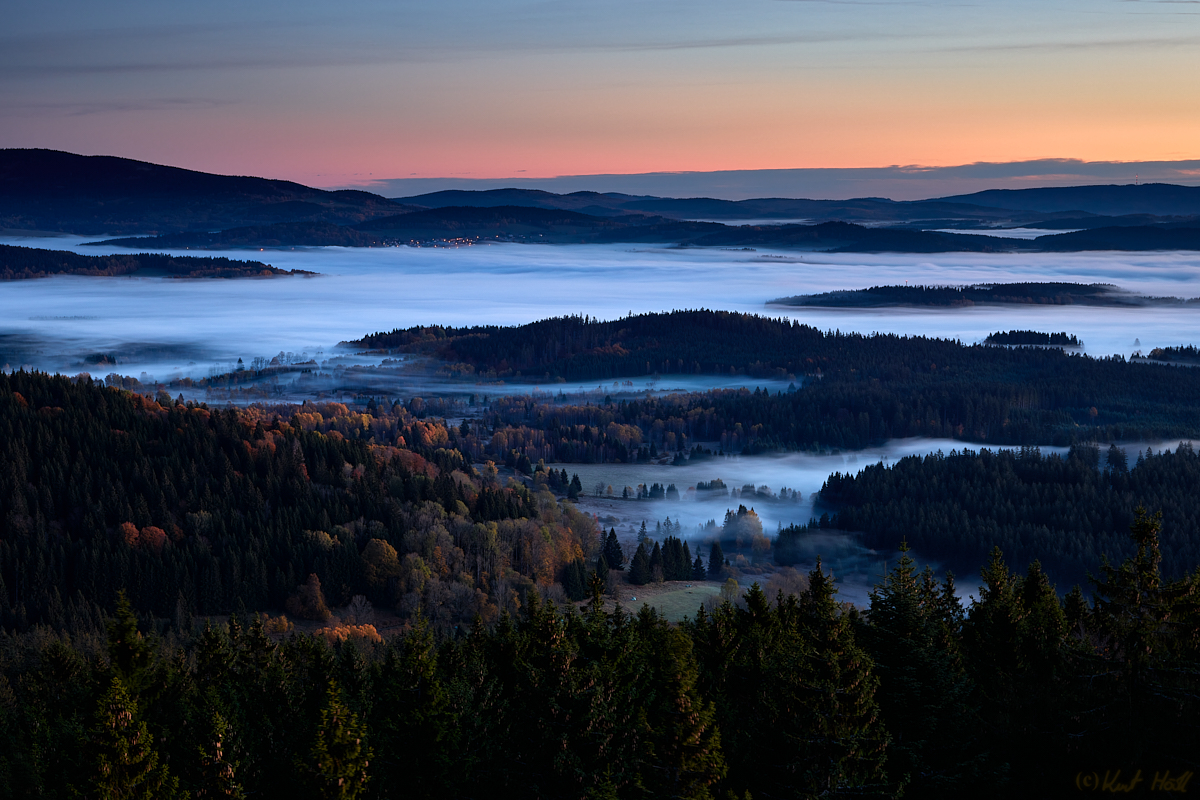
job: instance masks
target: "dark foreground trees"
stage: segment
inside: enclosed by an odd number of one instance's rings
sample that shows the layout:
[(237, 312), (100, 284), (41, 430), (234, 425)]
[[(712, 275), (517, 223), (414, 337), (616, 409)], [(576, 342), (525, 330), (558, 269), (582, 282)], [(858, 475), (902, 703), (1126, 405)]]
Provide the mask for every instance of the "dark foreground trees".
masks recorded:
[(840, 796), (991, 797), (1072, 795), (1078, 775), (1186, 775), (1194, 766), (1199, 714), (1198, 574), (1172, 581), (1158, 573), (1158, 517), (1139, 512), (1132, 530), (1137, 554), (1118, 566), (1102, 565), (1093, 605), (1075, 591), (1061, 602), (1036, 563), (1023, 575), (1011, 573), (998, 551), (983, 571), (980, 595), (964, 609), (952, 579), (939, 580), (904, 557), (875, 590), (865, 613), (838, 605), (833, 582), (818, 563), (803, 594), (768, 598), (755, 585), (740, 599), (674, 627), (650, 610), (604, 612), (597, 598), (587, 610), (560, 609), (533, 593), (518, 615), (438, 638), (426, 622), (388, 643), (336, 643), (308, 635), (269, 635), (259, 616), (200, 626), (139, 624), (127, 602), (120, 602), (103, 635), (67, 635), (45, 628), (0, 639), (0, 797), (397, 797), (491, 797), (498, 787), (517, 787), (528, 797), (835, 797)]

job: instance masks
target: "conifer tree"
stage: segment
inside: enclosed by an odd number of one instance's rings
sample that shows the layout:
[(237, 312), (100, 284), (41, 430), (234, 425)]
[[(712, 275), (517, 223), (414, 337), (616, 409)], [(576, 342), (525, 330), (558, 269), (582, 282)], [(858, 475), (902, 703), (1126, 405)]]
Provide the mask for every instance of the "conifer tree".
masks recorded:
[(161, 763), (148, 727), (140, 716), (137, 703), (118, 676), (114, 675), (99, 703), (96, 723), (92, 731), (91, 743), (94, 754), (93, 792), (102, 800), (156, 800), (178, 796), (178, 783)]
[(230, 800), (243, 800), (245, 793), (238, 779), (238, 763), (230, 751), (230, 726), (224, 716), (214, 707), (204, 721), (204, 737), (197, 750), (200, 772), (196, 794), (196, 798), (226, 798)]
[(849, 789), (861, 790), (870, 784), (880, 788), (884, 776), (885, 750), (888, 738), (875, 697), (880, 681), (873, 675), (871, 658), (856, 642), (854, 630), (847, 616), (842, 614), (834, 598), (836, 587), (819, 559), (809, 575), (809, 584), (799, 601), (800, 625), (806, 647), (802, 649), (801, 685), (805, 687), (804, 705), (810, 733), (803, 739), (796, 763), (797, 786), (803, 794), (815, 796), (830, 795)]
[(594, 573), (597, 578), (601, 581), (607, 583), (609, 572), (609, 566), (605, 554), (602, 552), (597, 558)]
[(1130, 739), (1129, 753), (1186, 759), (1190, 740), (1194, 740), (1195, 727), (1184, 720), (1194, 720), (1200, 709), (1193, 686), (1200, 663), (1200, 571), (1176, 581), (1164, 580), (1160, 572), (1161, 511), (1151, 515), (1139, 506), (1129, 532), (1138, 549), (1117, 568), (1104, 561), (1096, 587), (1092, 624), (1108, 658), (1110, 690), (1105, 715), (1109, 728)]
[(649, 563), (651, 578), (652, 581), (659, 583), (665, 581), (664, 564), (664, 558), (658, 542), (655, 542), (649, 558)]
[(570, 600), (577, 602), (586, 598), (588, 592), (587, 583), (587, 573), (583, 559), (576, 559), (569, 562), (564, 568), (563, 583), (564, 591)]
[(710, 548), (709, 558), (707, 568), (707, 572), (709, 579), (719, 579), (726, 561), (719, 541), (714, 540)]
[(1000, 550), (995, 547), (981, 573), (983, 583), (978, 601), (972, 604), (964, 630), (964, 640), (977, 687), (987, 706), (997, 707), (1012, 695), (1019, 654), (1018, 630), (1024, 612), (1017, 594), (1018, 581), (1005, 565)]
[(353, 800), (364, 795), (369, 777), (368, 770), (372, 753), (365, 740), (366, 734), (365, 728), (357, 716), (344, 703), (336, 683), (331, 681), (328, 686), (325, 704), (321, 712), (316, 739), (311, 751), (310, 769), (320, 796), (329, 800)]
[(123, 589), (118, 592), (116, 613), (106, 621), (107, 650), (112, 668), (121, 679), (123, 687), (136, 695), (147, 688), (152, 678), (151, 673), (155, 659), (153, 643), (147, 640), (138, 629), (138, 623), (127, 594)]
[(649, 557), (646, 552), (645, 542), (639, 544), (631, 562), (629, 579), (631, 584), (638, 585), (644, 585), (650, 582), (652, 579)]
[(710, 798), (709, 787), (725, 776), (727, 769), (713, 704), (701, 697), (697, 688), (698, 668), (691, 639), (680, 630), (660, 623), (653, 629), (649, 649), (656, 690), (652, 695), (656, 700), (653, 717), (661, 721), (652, 728), (650, 746), (641, 783), (653, 796), (687, 798)]
[(970, 700), (970, 683), (961, 670), (959, 655), (942, 637), (941, 614), (927, 602), (906, 543), (901, 543), (901, 556), (896, 566), (870, 594), (869, 626), (862, 628), (863, 640), (875, 664), (880, 683), (877, 698), (893, 738), (888, 757), (888, 778), (897, 783), (912, 781), (910, 791), (915, 794), (929, 793), (935, 784), (948, 793), (976, 779), (984, 765), (964, 756), (978, 736), (979, 725), (975, 709)]
[(698, 553), (692, 565), (692, 580), (697, 581), (703, 581), (707, 580), (707, 573), (701, 557)]
[(625, 567), (625, 559), (614, 529), (611, 527), (604, 545), (603, 552), (609, 568), (620, 571), (623, 571)]

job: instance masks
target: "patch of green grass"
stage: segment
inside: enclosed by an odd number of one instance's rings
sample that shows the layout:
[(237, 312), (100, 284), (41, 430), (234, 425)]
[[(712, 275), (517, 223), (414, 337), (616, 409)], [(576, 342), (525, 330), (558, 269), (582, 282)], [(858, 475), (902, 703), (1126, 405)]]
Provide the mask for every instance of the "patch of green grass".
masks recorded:
[(698, 609), (707, 597), (719, 595), (721, 584), (713, 582), (696, 582), (689, 588), (680, 588), (645, 597), (634, 594), (639, 598), (635, 601), (628, 601), (629, 610), (635, 613), (646, 603), (671, 622), (679, 622), (686, 616), (694, 619)]

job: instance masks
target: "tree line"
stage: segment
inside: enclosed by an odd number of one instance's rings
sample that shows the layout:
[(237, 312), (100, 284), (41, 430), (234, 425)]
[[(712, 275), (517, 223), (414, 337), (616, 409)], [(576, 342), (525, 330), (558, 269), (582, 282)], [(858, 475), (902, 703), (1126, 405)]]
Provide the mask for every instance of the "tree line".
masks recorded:
[(919, 571), (906, 553), (876, 587), (865, 611), (838, 604), (835, 583), (818, 561), (801, 592), (769, 598), (756, 584), (738, 598), (672, 626), (650, 609), (605, 612), (598, 590), (584, 611), (530, 594), (518, 613), (436, 634), (426, 621), (390, 641), (280, 633), (259, 615), (235, 614), (220, 623), (140, 621), (123, 594), (96, 628), (71, 634), (45, 627), (0, 639), (0, 797), (247, 797), (264, 794), (310, 798), (485, 797), (499, 786), (519, 786), (526, 796), (552, 798), (621, 797), (964, 797), (1058, 796), (1076, 792), (1081, 776), (1178, 786), (1187, 782), (1196, 738), (1200, 572), (1172, 581), (1159, 573), (1161, 517), (1138, 512), (1131, 527), (1133, 555), (1118, 565), (1102, 565), (1091, 603), (1077, 589), (1061, 601), (1038, 563), (1016, 575), (996, 549), (981, 574), (980, 595), (964, 608), (952, 578)]
[(175, 277), (193, 277), (224, 278), (311, 274), (301, 270), (285, 270), (255, 261), (238, 261), (220, 257), (173, 256), (160, 253), (139, 253), (96, 256), (83, 255), (67, 251), (58, 251), (7, 245), (0, 245), (0, 281), (31, 279), (60, 274), (99, 276), (117, 276), (134, 274), (140, 271), (152, 271)]
[(1161, 568), (1172, 578), (1181, 578), (1200, 561), (1200, 501), (1194, 489), (1200, 483), (1200, 456), (1188, 442), (1172, 450), (1139, 453), (1131, 465), (1122, 449), (1112, 445), (1103, 456), (1096, 446), (1074, 446), (1065, 455), (1041, 453), (1040, 449), (956, 451), (904, 458), (889, 466), (871, 465), (854, 474), (834, 473), (822, 486), (819, 503), (829, 513), (814, 525), (793, 527), (778, 539), (776, 557), (787, 563), (787, 553), (814, 528), (826, 527), (858, 532), (867, 547), (891, 549), (904, 539), (921, 555), (960, 569), (974, 569), (995, 545), (1022, 563), (1038, 560), (1053, 577), (1068, 583), (1086, 583), (1086, 573), (1105, 558), (1120, 559), (1134, 554), (1125, 532), (1143, 503), (1161, 511), (1165, 520)]
[(512, 428), (490, 455), (503, 456), (499, 448), (523, 450), (531, 460), (629, 461), (647, 445), (687, 451), (694, 441), (718, 442), (726, 451), (785, 449), (858, 449), (900, 437), (926, 436), (992, 444), (1070, 444), (1081, 441), (1148, 440), (1200, 436), (1200, 416), (1193, 399), (1200, 394), (1200, 373), (1184, 368), (1036, 348), (999, 348), (926, 338), (823, 332), (790, 320), (702, 310), (640, 315), (604, 322), (587, 317), (556, 318), (518, 327), (417, 328), (364, 337), (359, 346), (433, 353), (487, 378), (522, 376), (536, 379), (605, 380), (659, 373), (720, 374), (795, 381), (796, 391), (728, 390), (578, 405), (533, 398), (511, 398), (493, 402), (493, 419)]

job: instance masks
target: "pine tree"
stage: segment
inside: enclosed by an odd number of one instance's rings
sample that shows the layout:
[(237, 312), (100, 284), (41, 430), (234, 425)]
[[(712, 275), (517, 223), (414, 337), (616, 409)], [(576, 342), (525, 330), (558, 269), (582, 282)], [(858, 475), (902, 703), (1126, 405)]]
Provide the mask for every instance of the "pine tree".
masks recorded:
[(373, 753), (365, 741), (366, 730), (357, 716), (342, 702), (340, 690), (332, 680), (328, 687), (325, 706), (322, 710), (316, 739), (311, 752), (311, 771), (321, 797), (330, 800), (353, 800), (363, 795), (369, 778), (368, 769)]
[(652, 729), (648, 755), (641, 783), (655, 797), (708, 798), (710, 786), (725, 776), (727, 769), (713, 704), (701, 697), (697, 687), (698, 669), (691, 639), (680, 630), (661, 623), (652, 629), (649, 650), (655, 691), (650, 696), (656, 699), (656, 708), (652, 709), (652, 718), (660, 721)]
[(625, 559), (614, 529), (610, 528), (609, 532), (604, 545), (603, 552), (609, 567), (615, 570), (624, 571)]
[(719, 579), (725, 564), (725, 558), (719, 541), (714, 540), (711, 546), (707, 568), (707, 572), (709, 579)]
[(928, 603), (928, 592), (923, 590), (906, 543), (902, 542), (899, 563), (870, 594), (869, 625), (862, 630), (864, 644), (875, 663), (881, 687), (876, 696), (894, 740), (888, 755), (888, 777), (894, 781), (912, 780), (911, 793), (921, 796), (930, 794), (934, 785), (942, 787), (942, 793), (953, 792), (978, 779), (983, 765), (968, 756), (978, 735), (977, 712), (970, 700), (970, 683), (962, 672), (957, 649), (944, 639), (940, 611)]
[(807, 648), (803, 648), (800, 685), (806, 687), (803, 702), (810, 731), (803, 743), (796, 765), (797, 782), (804, 793), (815, 796), (830, 795), (846, 789), (881, 783), (888, 737), (875, 698), (879, 683), (872, 671), (871, 659), (856, 642), (853, 626), (834, 600), (835, 587), (819, 559), (809, 575), (809, 586), (800, 599), (800, 625)]
[(648, 583), (652, 580), (652, 574), (649, 560), (644, 542), (639, 544), (637, 549), (631, 562), (629, 580), (631, 584), (638, 585), (644, 585)]
[(603, 552), (597, 558), (595, 569), (593, 575), (593, 583), (605, 588), (607, 588), (607, 584), (609, 575), (609, 566), (606, 558)]
[(697, 581), (703, 581), (707, 580), (707, 574), (701, 556), (697, 554), (692, 566), (692, 580)]
[(154, 645), (139, 632), (137, 620), (126, 592), (122, 589), (118, 592), (116, 613), (106, 621), (107, 651), (113, 669), (121, 679), (123, 686), (136, 695), (146, 689), (151, 681), (154, 662)]
[(665, 581), (664, 560), (659, 544), (655, 541), (649, 560), (650, 573), (652, 581), (659, 583)]
[(95, 772), (93, 778), (93, 791), (100, 800), (135, 800), (141, 798), (148, 800), (175, 797), (178, 792), (178, 783), (161, 763), (148, 727), (140, 717), (136, 701), (130, 694), (119, 677), (114, 675), (99, 704), (96, 724), (92, 730), (91, 743), (94, 753)]
[(569, 562), (564, 568), (563, 585), (564, 591), (570, 600), (577, 602), (586, 598), (588, 593), (587, 582), (587, 573), (583, 559), (576, 559)]
[(1177, 581), (1164, 580), (1160, 573), (1160, 549), (1161, 511), (1151, 515), (1139, 506), (1129, 532), (1138, 550), (1118, 567), (1102, 563), (1102, 576), (1096, 581), (1095, 602), (1091, 622), (1101, 642), (1110, 675), (1105, 714), (1109, 728), (1131, 743), (1128, 750), (1132, 755), (1185, 759), (1195, 735), (1194, 725), (1183, 720), (1194, 720), (1200, 711), (1194, 688), (1200, 659), (1200, 571)]
[(196, 798), (226, 798), (230, 800), (240, 800), (246, 796), (237, 776), (238, 764), (229, 751), (230, 725), (217, 709), (212, 709), (205, 721), (205, 736), (198, 749), (200, 773), (196, 794)]
[(1021, 622), (1022, 608), (1016, 592), (1018, 582), (1005, 565), (999, 548), (995, 547), (980, 574), (983, 580), (978, 601), (972, 604), (964, 630), (964, 641), (976, 684), (986, 705), (998, 710), (1012, 696), (1019, 654), (1018, 629)]

